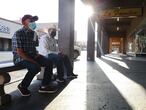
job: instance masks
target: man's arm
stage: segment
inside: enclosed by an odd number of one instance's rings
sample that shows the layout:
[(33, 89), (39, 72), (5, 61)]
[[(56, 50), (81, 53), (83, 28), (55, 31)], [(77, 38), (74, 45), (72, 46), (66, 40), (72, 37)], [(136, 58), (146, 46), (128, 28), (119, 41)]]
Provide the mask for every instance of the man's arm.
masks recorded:
[(25, 60), (29, 61), (33, 63), (37, 63), (37, 62), (33, 60), (33, 59), (26, 55), (24, 51), (22, 51), (24, 50), (20, 48), (16, 48), (18, 49), (16, 50), (18, 55)]
[(23, 38), (22, 31), (17, 31), (15, 35), (16, 37), (16, 42), (15, 40), (16, 45), (15, 43), (16, 47), (16, 51), (19, 56), (25, 60), (27, 60), (33, 63), (36, 63), (34, 60), (27, 55), (25, 53), (23, 50), (23, 44), (22, 40), (23, 42), (22, 36)]
[(48, 55), (49, 51), (48, 40), (46, 35), (42, 36), (41, 36), (39, 40), (39, 45), (38, 50), (40, 54), (44, 56)]

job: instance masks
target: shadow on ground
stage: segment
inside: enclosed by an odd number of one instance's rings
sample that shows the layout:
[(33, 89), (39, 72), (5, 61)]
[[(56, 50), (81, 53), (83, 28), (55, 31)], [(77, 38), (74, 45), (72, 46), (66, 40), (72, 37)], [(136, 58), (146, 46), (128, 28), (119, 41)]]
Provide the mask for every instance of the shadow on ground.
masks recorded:
[[(145, 75), (146, 71), (146, 61), (141, 61), (131, 60), (125, 59), (128, 57), (122, 57), (121, 55), (122, 61), (122, 62), (126, 64), (128, 67), (128, 69), (120, 65), (113, 61), (105, 59), (106, 58), (102, 58), (100, 59), (109, 65), (113, 67), (112, 68), (118, 71), (122, 74), (126, 76), (128, 78), (144, 87), (146, 90), (146, 79), (145, 81), (146, 77), (146, 73)], [(116, 58), (108, 57), (111, 59), (115, 59)], [(117, 58), (116, 60), (118, 60)]]
[(1, 107), (0, 106), (0, 110), (44, 110), (46, 106), (48, 106), (53, 100), (56, 97), (61, 93), (64, 88), (68, 85), (70, 81), (69, 81), (65, 84), (60, 84), (60, 85), (57, 92), (56, 93), (48, 94), (42, 94), (38, 93), (39, 86), (41, 82), (37, 80), (32, 84), (31, 84), (29, 89), (30, 89), (32, 94), (31, 95), (30, 97), (21, 97), (21, 96), (18, 90), (16, 90), (11, 93), (12, 97), (12, 102), (9, 104), (5, 105)]
[(86, 92), (87, 98), (87, 110), (132, 110), (132, 109), (125, 99), (123, 97), (121, 94), (108, 78), (102, 70), (98, 65), (96, 62), (87, 62), (87, 94)]

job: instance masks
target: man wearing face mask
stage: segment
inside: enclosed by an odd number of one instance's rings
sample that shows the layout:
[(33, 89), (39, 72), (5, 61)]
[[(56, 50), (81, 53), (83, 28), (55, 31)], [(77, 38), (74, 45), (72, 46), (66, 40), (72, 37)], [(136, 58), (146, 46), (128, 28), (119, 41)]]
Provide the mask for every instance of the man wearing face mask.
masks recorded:
[[(40, 54), (46, 57), (51, 60), (56, 67), (57, 69), (57, 81), (60, 83), (62, 83), (66, 81), (64, 78), (64, 72), (63, 61), (59, 58), (57, 54), (53, 54), (48, 51), (50, 50), (49, 47), (50, 49), (48, 42), (50, 43), (52, 44), (50, 45), (52, 45), (57, 41), (55, 40), (56, 41), (53, 40), (53, 44), (51, 42), (52, 42), (52, 41), (50, 42), (51, 38), (50, 40), (49, 37), (47, 33), (43, 33), (45, 34), (40, 35), (39, 42), (39, 47), (37, 48), (39, 52), (39, 54)], [(40, 74), (38, 75), (38, 79), (42, 79), (43, 77), (45, 68), (43, 67), (42, 66)]]
[[(48, 57), (55, 65), (60, 64), (57, 69), (63, 70), (61, 71), (63, 72), (64, 70), (65, 69), (67, 74), (67, 78), (77, 78), (78, 75), (77, 75), (73, 73), (73, 69), (70, 61), (67, 55), (64, 54), (60, 51), (59, 50), (57, 40), (55, 38), (57, 29), (56, 31), (56, 28), (53, 27), (48, 29), (48, 33), (49, 35), (44, 36), (40, 37), (39, 48), (39, 52), (41, 55), (48, 56)], [(60, 79), (57, 79), (57, 81), (60, 81)], [(64, 76), (64, 72), (63, 74), (60, 75)]]
[(20, 92), (22, 96), (30, 96), (30, 92), (28, 89), (29, 86), (32, 80), (36, 74), (40, 71), (40, 67), (43, 66), (46, 68), (44, 73), (44, 77), (42, 81), (42, 84), (39, 90), (40, 93), (52, 93), (57, 91), (56, 87), (50, 86), (52, 76), (52, 72), (53, 66), (52, 61), (51, 61), (38, 53), (36, 50), (36, 45), (37, 47), (38, 43), (37, 35), (34, 30), (36, 27), (35, 21), (39, 20), (37, 16), (28, 15), (24, 15), (22, 19), (22, 21), (23, 27), (17, 31), (15, 33), (12, 38), (12, 43), (13, 59), (14, 63), (23, 67), (27, 68), (28, 71), (25, 76), (21, 83), (18, 85), (18, 89)]

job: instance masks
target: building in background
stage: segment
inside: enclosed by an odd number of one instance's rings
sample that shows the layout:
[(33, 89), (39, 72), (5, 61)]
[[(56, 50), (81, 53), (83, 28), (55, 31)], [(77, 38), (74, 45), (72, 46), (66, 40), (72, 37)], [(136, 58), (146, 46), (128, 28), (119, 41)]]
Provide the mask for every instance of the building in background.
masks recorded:
[[(37, 27), (36, 31), (39, 37), (43, 34), (44, 34), (48, 33), (48, 29), (51, 27), (58, 28), (58, 23), (37, 23)], [(58, 31), (57, 33), (57, 39), (58, 37)]]
[(11, 39), (15, 31), (22, 27), (23, 26), (19, 23), (12, 21), (2, 18), (0, 18), (0, 51), (10, 51), (11, 49)]
[[(19, 22), (21, 21), (12, 21), (2, 18), (0, 18), (0, 51), (11, 51), (12, 49), (11, 44), (11, 40), (13, 35), (18, 29), (22, 28), (23, 25)], [(42, 34), (46, 34), (48, 33), (48, 29), (51, 27), (54, 27), (60, 31), (63, 31), (58, 28), (58, 23), (37, 23), (37, 27), (36, 31), (39, 37), (41, 37)], [(76, 59), (80, 54), (80, 48), (79, 50), (77, 46), (73, 47), (76, 49), (73, 51), (78, 52), (75, 56), (76, 56)], [(76, 46), (77, 38), (77, 33), (75, 30), (75, 44)], [(58, 30), (57, 32), (56, 39), (58, 39)]]
[[(13, 21), (2, 18), (0, 18), (0, 51), (11, 51), (12, 47), (11, 49), (11, 40), (14, 33), (23, 26), (20, 22), (21, 21)], [(47, 29), (51, 26), (53, 25), (57, 27), (58, 27), (58, 24), (56, 23), (38, 23), (37, 26), (37, 30), (35, 30), (39, 33), (38, 34), (44, 33), (43, 32), (47, 33)]]

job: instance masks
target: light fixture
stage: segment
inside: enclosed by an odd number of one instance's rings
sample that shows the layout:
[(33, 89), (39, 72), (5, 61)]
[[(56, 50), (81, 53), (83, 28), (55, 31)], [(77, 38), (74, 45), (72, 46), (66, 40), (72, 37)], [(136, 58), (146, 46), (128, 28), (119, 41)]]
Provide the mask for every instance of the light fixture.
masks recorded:
[(129, 18), (137, 18), (137, 16), (129, 16)]
[(120, 18), (118, 16), (117, 18), (117, 22), (119, 22)]
[(117, 27), (117, 31), (119, 31), (119, 27)]
[(90, 17), (94, 14), (93, 7), (89, 5), (85, 5), (85, 9), (86, 13), (85, 13), (87, 17)]

